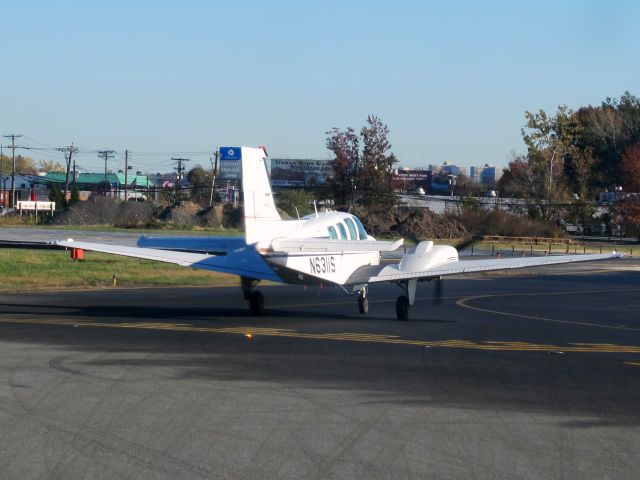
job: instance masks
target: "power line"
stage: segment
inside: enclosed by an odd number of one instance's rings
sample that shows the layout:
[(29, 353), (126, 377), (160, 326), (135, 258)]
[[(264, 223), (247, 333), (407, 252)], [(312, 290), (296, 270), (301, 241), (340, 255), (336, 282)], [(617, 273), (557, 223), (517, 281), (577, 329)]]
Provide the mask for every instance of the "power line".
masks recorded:
[[(64, 195), (63, 197), (65, 205), (68, 203), (67, 195), (69, 190), (69, 176), (70, 172), (72, 155), (78, 152), (78, 149), (72, 143), (70, 146), (59, 148), (57, 150), (64, 153), (65, 157), (66, 164), (65, 187)], [(74, 180), (75, 178), (75, 171), (74, 173)]]
[(21, 135), (12, 134), (3, 136), (6, 138), (10, 138), (12, 141), (11, 149), (12, 147), (12, 174), (11, 197), (11, 207), (15, 207), (15, 192), (16, 194), (15, 185), (15, 173), (16, 168), (15, 161), (15, 150), (16, 146), (15, 143), (15, 139), (23, 136)]
[(179, 157), (177, 158), (171, 158), (171, 160), (178, 163), (177, 169), (176, 190), (176, 201), (178, 200), (180, 195), (180, 191), (184, 174), (184, 167), (183, 162), (191, 161), (190, 159)]
[(106, 189), (108, 182), (107, 178), (108, 170), (107, 163), (109, 159), (113, 159), (115, 151), (113, 150), (103, 150), (97, 152), (97, 156), (102, 159), (104, 160), (104, 174), (105, 192), (106, 194)]
[[(125, 189), (124, 200), (126, 201), (129, 199), (127, 198), (128, 192), (128, 167), (129, 169), (128, 160), (128, 150), (125, 150), (125, 171), (124, 173), (125, 177), (124, 181), (125, 185)], [(137, 176), (136, 179), (137, 181)]]
[(4, 145), (0, 144), (0, 187), (1, 195), (0, 193), (2, 207), (6, 206), (5, 205), (6, 185), (6, 181), (4, 177), (4, 161), (3, 146)]

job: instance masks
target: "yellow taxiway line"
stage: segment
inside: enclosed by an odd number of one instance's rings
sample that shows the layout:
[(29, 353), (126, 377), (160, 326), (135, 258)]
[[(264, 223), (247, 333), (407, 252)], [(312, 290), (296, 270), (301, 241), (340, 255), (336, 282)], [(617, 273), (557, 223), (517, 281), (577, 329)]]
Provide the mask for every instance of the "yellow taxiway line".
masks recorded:
[(426, 340), (403, 338), (398, 336), (350, 332), (318, 333), (310, 333), (286, 329), (244, 326), (240, 327), (209, 327), (188, 323), (156, 322), (106, 322), (80, 321), (62, 318), (44, 319), (18, 318), (1, 318), (0, 324), (13, 324), (66, 326), (78, 328), (106, 328), (117, 329), (160, 330), (214, 334), (226, 334), (242, 336), (248, 339), (259, 337), (277, 337), (312, 340), (358, 342), (437, 348), (496, 351), (564, 353), (576, 352), (585, 353), (621, 353), (640, 354), (640, 346), (632, 345), (620, 345), (608, 343), (571, 343), (563, 345), (508, 341), (473, 341), (457, 339), (441, 340)]
[(482, 312), (512, 317), (529, 319), (546, 322), (584, 326), (627, 331), (640, 331), (640, 328), (611, 325), (588, 322), (584, 322), (558, 319), (515, 313), (507, 312), (499, 310), (484, 308), (468, 304), (475, 300), (490, 298), (521, 297), (553, 296), (562, 295), (591, 294), (640, 291), (640, 287), (630, 289), (585, 290), (554, 292), (521, 293), (493, 294), (470, 296), (462, 298), (456, 301), (457, 306), (464, 308)]

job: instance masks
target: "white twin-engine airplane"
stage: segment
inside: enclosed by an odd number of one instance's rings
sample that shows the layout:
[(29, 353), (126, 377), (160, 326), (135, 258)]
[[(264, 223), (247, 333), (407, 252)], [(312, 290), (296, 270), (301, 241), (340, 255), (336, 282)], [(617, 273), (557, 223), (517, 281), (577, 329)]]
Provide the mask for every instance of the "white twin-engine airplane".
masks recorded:
[(368, 312), (368, 285), (380, 282), (394, 282), (404, 291), (395, 304), (398, 320), (408, 320), (410, 306), (414, 305), (417, 281), (439, 280), (445, 276), (485, 271), (614, 258), (618, 254), (566, 255), (520, 258), (477, 260), (460, 260), (454, 246), (434, 245), (432, 241), (424, 241), (405, 254), (398, 263), (381, 263), (381, 252), (391, 252), (402, 246), (404, 240), (380, 241), (367, 234), (359, 219), (348, 213), (330, 211), (312, 214), (298, 220), (282, 220), (276, 209), (266, 166), (266, 151), (262, 148), (223, 148), (223, 156), (241, 162), (244, 203), (245, 237), (170, 237), (158, 238), (140, 237), (137, 248), (69, 240), (53, 242), (60, 246), (154, 260), (202, 269), (240, 275), (243, 293), (253, 315), (261, 315), (264, 311), (264, 297), (255, 287), (260, 280), (294, 284), (334, 284), (353, 294), (357, 292), (359, 312)]

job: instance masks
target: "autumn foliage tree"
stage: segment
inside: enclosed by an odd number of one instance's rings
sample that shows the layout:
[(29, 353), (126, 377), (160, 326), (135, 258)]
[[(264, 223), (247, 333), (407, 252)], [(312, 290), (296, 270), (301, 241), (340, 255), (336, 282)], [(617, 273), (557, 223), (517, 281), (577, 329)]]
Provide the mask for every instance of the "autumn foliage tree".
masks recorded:
[(640, 239), (640, 143), (636, 143), (626, 150), (623, 155), (620, 168), (622, 176), (622, 181), (626, 194), (616, 203), (614, 211), (621, 219), (627, 234), (636, 235)]
[(355, 187), (355, 181), (360, 157), (359, 144), (360, 139), (353, 128), (348, 127), (345, 131), (335, 127), (327, 132), (326, 146), (334, 155), (333, 174), (328, 181), (328, 186), (331, 191), (334, 201), (337, 206), (344, 206), (352, 202), (352, 197)]
[(388, 138), (389, 129), (378, 117), (370, 115), (365, 126), (361, 129), (359, 137), (354, 129), (350, 127), (345, 130), (334, 128), (327, 132), (326, 146), (334, 155), (334, 165), (333, 174), (328, 183), (333, 195), (336, 206), (352, 206), (355, 196), (365, 207), (390, 205), (395, 203), (395, 198), (392, 187), (393, 166), (397, 161), (396, 157), (390, 152), (391, 146)]
[(389, 132), (388, 126), (381, 121), (378, 117), (371, 115), (367, 117), (367, 123), (361, 130), (363, 146), (362, 163), (358, 178), (361, 189), (361, 199), (364, 206), (389, 206), (396, 203), (392, 185), (393, 168), (397, 161), (395, 155), (390, 151), (391, 145), (388, 138)]

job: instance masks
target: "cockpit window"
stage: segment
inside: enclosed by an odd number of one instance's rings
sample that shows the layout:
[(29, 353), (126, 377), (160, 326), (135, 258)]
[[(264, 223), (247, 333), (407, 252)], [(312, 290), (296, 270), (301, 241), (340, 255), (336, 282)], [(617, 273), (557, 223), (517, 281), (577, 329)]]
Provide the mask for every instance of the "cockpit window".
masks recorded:
[(346, 230), (343, 224), (342, 223), (338, 223), (337, 226), (339, 231), (342, 239), (347, 240), (348, 238)]
[(329, 226), (328, 229), (328, 231), (330, 239), (337, 239), (338, 237), (336, 230), (333, 226)]
[(351, 240), (357, 240), (358, 236), (354, 222), (349, 218), (345, 218), (344, 220), (349, 230), (349, 232)]
[(353, 217), (353, 221), (354, 221), (357, 227), (359, 235), (359, 239), (362, 240), (367, 240), (368, 237), (364, 227), (361, 222), (357, 217)]

